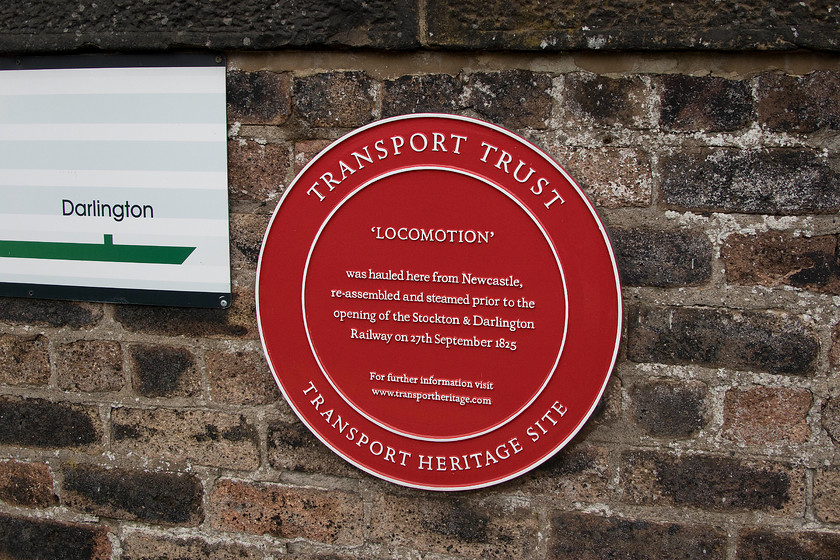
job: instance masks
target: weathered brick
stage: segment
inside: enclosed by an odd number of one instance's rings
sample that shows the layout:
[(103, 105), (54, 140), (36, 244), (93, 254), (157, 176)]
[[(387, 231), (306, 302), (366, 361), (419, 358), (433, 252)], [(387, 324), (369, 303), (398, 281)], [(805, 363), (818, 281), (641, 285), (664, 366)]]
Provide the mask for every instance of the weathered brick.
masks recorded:
[(609, 464), (609, 449), (602, 447), (572, 445), (565, 447), (553, 457), (524, 477), (522, 491), (535, 494), (551, 496), (552, 499), (567, 502), (601, 502), (608, 493), (608, 482), (613, 472)]
[(231, 214), (230, 220), (231, 265), (233, 269), (255, 270), (258, 261), (263, 239), (269, 220), (269, 216), (265, 214)]
[(817, 470), (814, 482), (814, 507), (817, 518), (822, 521), (828, 523), (840, 523), (840, 467), (835, 467), (831, 468), (825, 468)]
[(169, 473), (134, 471), (123, 469), (108, 469), (90, 465), (70, 465), (63, 468), (62, 502), (65, 506), (88, 513), (104, 517), (164, 524), (195, 526), (203, 520), (202, 502), (203, 490), (201, 482), (193, 475)]
[(832, 328), (832, 344), (829, 353), (829, 361), (832, 367), (836, 367), (840, 366), (840, 322)]
[(549, 542), (548, 558), (557, 559), (573, 558), (581, 560), (598, 560), (606, 558), (651, 558), (726, 559), (727, 538), (726, 531), (717, 527), (671, 523), (659, 523), (575, 512), (562, 512), (554, 515), (551, 520), (552, 536)]
[(133, 532), (122, 537), (121, 541), (122, 553), (121, 560), (162, 560), (166, 559), (179, 560), (195, 559), (210, 560), (263, 560), (267, 557), (259, 548), (223, 540), (208, 542), (198, 538), (167, 536), (161, 536), (157, 534), (145, 534), (138, 532)]
[(840, 130), (840, 98), (836, 95), (840, 87), (840, 73), (832, 71), (817, 71), (801, 77), (772, 73), (762, 74), (759, 78), (757, 112), (759, 123), (773, 131), (797, 133), (810, 133), (822, 129)]
[(208, 351), (205, 358), (206, 362), (208, 379), (210, 384), (210, 397), (213, 401), (231, 404), (249, 404), (253, 405), (266, 404), (278, 401), (281, 397), (281, 393), (276, 385), (272, 374), (263, 356), (262, 351)]
[(341, 491), (327, 491), (289, 487), (276, 484), (242, 482), (231, 480), (219, 480), (210, 497), (210, 504), (213, 526), (219, 529), (239, 531), (261, 535), (265, 534), (289, 539), (304, 538), (324, 543), (349, 546), (359, 545), (363, 542), (364, 508), (359, 496)]
[(699, 308), (633, 306), (628, 313), (627, 353), (631, 361), (676, 364), (695, 364), (710, 367), (730, 367), (736, 369), (796, 375), (808, 375), (813, 373), (819, 351), (819, 340), (800, 320), (789, 316), (762, 312), (744, 312)]
[(330, 140), (307, 140), (296, 142), (295, 145), (294, 166), (296, 174), (300, 172), (310, 161), (313, 158), (333, 142)]
[(468, 104), (483, 117), (497, 124), (511, 128), (523, 128), (546, 129), (552, 113), (552, 98), (550, 94), (552, 81), (549, 75), (522, 70), (507, 70), (502, 72), (486, 73), (476, 73), (469, 76), (467, 86)]
[(253, 292), (234, 288), (233, 301), (230, 307), (226, 309), (185, 308), (121, 305), (115, 308), (114, 317), (126, 329), (132, 332), (170, 336), (215, 337), (230, 337), (257, 338), (257, 333)]
[(243, 124), (254, 124), (277, 125), (284, 123), (289, 117), (291, 113), (291, 74), (265, 71), (247, 72), (232, 70), (226, 73), (227, 107), (227, 117), (229, 122), (239, 122)]
[(666, 231), (646, 229), (632, 229), (612, 228), (610, 232), (623, 286), (636, 286), (669, 287), (697, 285), (708, 282), (711, 276), (712, 248), (711, 243), (705, 235), (686, 231)]
[(0, 383), (11, 385), (44, 385), (49, 382), (50, 374), (50, 365), (48, 349), (48, 339), (42, 335), (23, 336), (0, 334)]
[(613, 78), (591, 74), (571, 74), (566, 77), (564, 93), (569, 114), (582, 123), (603, 128), (621, 127), (634, 128), (649, 128), (651, 124), (650, 114), (651, 102), (650, 97), (651, 89), (640, 77), (629, 77)]
[(316, 127), (358, 127), (373, 120), (376, 97), (374, 80), (364, 73), (347, 71), (323, 73), (298, 78), (294, 84), (295, 110), (298, 115)]
[(808, 560), (836, 560), (840, 549), (840, 534), (834, 533), (810, 531), (803, 531), (775, 533), (768, 529), (748, 529), (741, 532), (738, 544), (736, 560), (770, 560), (785, 559)]
[(722, 430), (725, 438), (747, 445), (761, 445), (781, 443), (805, 443), (810, 437), (810, 429), (807, 422), (807, 417), (814, 399), (809, 390), (800, 388), (768, 387), (757, 386), (745, 389), (732, 388), (727, 391), (724, 401), (724, 422)]
[(276, 469), (314, 473), (331, 474), (339, 476), (358, 478), (362, 477), (362, 471), (352, 466), (330, 450), (322, 443), (300, 422), (289, 423), (276, 420), (268, 425), (267, 438), (267, 456), (269, 464)]
[(729, 80), (717, 77), (702, 77), (674, 74), (662, 77), (663, 85), (661, 97), (660, 124), (667, 129), (679, 131), (698, 131), (717, 132), (738, 130), (748, 125), (751, 119), (753, 107), (750, 85), (748, 81)]
[(102, 304), (81, 303), (52, 300), (8, 298), (1, 298), (0, 303), (0, 321), (33, 326), (44, 326), (59, 327), (66, 326), (78, 329), (95, 326), (103, 316)]
[(195, 365), (195, 358), (189, 349), (163, 346), (141, 345), (135, 345), (128, 349), (132, 366), (132, 384), (136, 393), (146, 397), (191, 397), (201, 393), (201, 381), (200, 374)]
[(80, 340), (71, 343), (59, 345), (57, 349), (56, 365), (58, 384), (61, 389), (68, 391), (94, 392), (109, 391), (118, 391), (125, 385), (125, 377), (123, 369), (123, 357), (121, 345), (117, 342), (97, 340)]
[(112, 412), (112, 447), (116, 453), (129, 453), (176, 463), (192, 463), (236, 469), (253, 470), (259, 466), (259, 445), (256, 427), (243, 416), (213, 411), (189, 410), (116, 408)]
[(635, 207), (648, 207), (652, 201), (653, 180), (649, 158), (643, 151), (633, 148), (584, 148), (570, 147), (560, 144), (557, 138), (546, 138), (546, 147), (554, 158), (560, 162), (597, 206), (608, 208)]
[(840, 210), (840, 182), (837, 171), (833, 170), (825, 159), (815, 153), (804, 150), (774, 149), (759, 151), (748, 151), (721, 148), (677, 152), (663, 155), (660, 159), (662, 201), (667, 207), (687, 210), (771, 214), (831, 213)]
[(456, 113), (464, 109), (465, 96), (464, 81), (461, 77), (447, 74), (425, 74), (404, 76), (393, 80), (387, 80), (383, 83), (382, 102), (382, 116), (386, 117), (423, 112), (442, 113)]
[(110, 560), (112, 551), (107, 529), (98, 525), (61, 523), (39, 519), (15, 517), (0, 514), (0, 557), (10, 560)]
[(707, 387), (701, 382), (677, 382), (662, 379), (639, 382), (628, 390), (631, 400), (631, 414), (634, 421), (653, 437), (681, 438), (693, 436), (705, 425), (708, 414), (706, 409)]
[(291, 166), (289, 147), (285, 144), (273, 144), (242, 139), (233, 139), (228, 142), (228, 187), (231, 200), (251, 201), (269, 206), (268, 211), (272, 210), (289, 178)]
[(97, 410), (92, 407), (67, 403), (55, 403), (40, 399), (23, 399), (3, 396), (0, 400), (0, 444), (45, 448), (59, 447), (64, 448), (80, 448), (101, 443), (102, 434)]
[(821, 421), (823, 427), (835, 443), (840, 445), (840, 397), (835, 396), (827, 399), (822, 408)]
[(662, 505), (699, 508), (717, 511), (761, 511), (784, 516), (801, 516), (804, 510), (804, 471), (781, 463), (739, 460), (727, 457), (693, 455), (676, 456), (664, 453), (643, 451), (631, 452), (622, 454), (622, 471), (623, 501), (640, 505)]
[(403, 497), (382, 494), (374, 499), (370, 524), (370, 540), (388, 547), (407, 547), (424, 551), (463, 557), (482, 557), (519, 558), (530, 557), (537, 546), (538, 520), (530, 507), (522, 506), (505, 507), (489, 503), (475, 503), (464, 497), (423, 497), (419, 496)]
[(25, 463), (12, 460), (0, 462), (0, 499), (9, 504), (18, 506), (43, 508), (57, 505), (58, 499), (53, 490), (53, 477), (48, 465), (41, 463)]
[(840, 259), (837, 254), (837, 237), (830, 235), (811, 237), (796, 237), (789, 233), (767, 232), (758, 234), (735, 234), (728, 236), (721, 250), (721, 255), (725, 268), (727, 282), (732, 284), (773, 286), (786, 285), (823, 293), (840, 294)]

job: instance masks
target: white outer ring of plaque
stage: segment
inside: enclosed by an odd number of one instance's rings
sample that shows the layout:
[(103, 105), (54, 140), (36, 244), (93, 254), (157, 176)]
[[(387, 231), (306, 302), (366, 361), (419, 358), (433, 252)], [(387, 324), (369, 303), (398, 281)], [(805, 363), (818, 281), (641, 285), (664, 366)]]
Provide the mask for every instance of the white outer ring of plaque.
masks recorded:
[[(543, 392), (555, 373), (565, 345), (568, 329), (569, 305), (564, 273), (553, 243), (540, 222), (521, 201), (505, 190), (491, 181), (463, 169), (439, 166), (412, 166), (389, 171), (371, 179), (351, 192), (335, 206), (323, 222), (311, 244), (304, 269), (301, 290), (301, 309), (304, 328), (312, 354), (325, 378), (344, 402), (363, 417), (380, 427), (396, 435), (420, 441), (441, 442), (462, 441), (482, 436), (497, 430), (512, 421), (524, 412)], [(451, 437), (430, 437), (407, 433), (382, 423), (356, 406), (335, 384), (321, 361), (311, 339), (307, 318), (305, 300), (306, 286), (310, 261), (316, 245), (323, 231), (336, 212), (357, 193), (384, 178), (408, 172), (426, 170), (450, 172), (470, 177), (493, 188), (507, 197), (520, 207), (537, 227), (550, 248), (561, 277), (564, 299), (564, 323), (562, 340), (553, 365), (541, 386), (534, 394), (529, 401), (504, 420), (482, 431), (463, 436)]]

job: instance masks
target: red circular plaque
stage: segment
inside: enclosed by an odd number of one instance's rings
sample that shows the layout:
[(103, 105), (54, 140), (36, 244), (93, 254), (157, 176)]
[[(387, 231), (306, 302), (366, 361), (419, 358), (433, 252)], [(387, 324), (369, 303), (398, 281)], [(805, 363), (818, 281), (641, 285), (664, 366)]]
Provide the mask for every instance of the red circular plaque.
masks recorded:
[(618, 275), (610, 243), (594, 209), (568, 174), (540, 149), (504, 129), (466, 117), (424, 114), (399, 117), (373, 123), (339, 139), (311, 161), (285, 192), (267, 230), (260, 257), (256, 284), (257, 315), (263, 346), (274, 377), (291, 407), (312, 432), (337, 454), (367, 472), (398, 484), (434, 490), (464, 490), (504, 482), (537, 466), (562, 448), (585, 423), (600, 399), (615, 361), (621, 329), (621, 299)]

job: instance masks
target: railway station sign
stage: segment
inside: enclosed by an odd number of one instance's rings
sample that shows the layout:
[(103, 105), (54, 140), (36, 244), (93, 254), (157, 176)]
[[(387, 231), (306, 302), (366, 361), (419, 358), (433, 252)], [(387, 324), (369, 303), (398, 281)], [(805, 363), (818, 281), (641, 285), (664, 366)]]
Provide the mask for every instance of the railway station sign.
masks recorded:
[(0, 295), (200, 307), (226, 307), (231, 301), (227, 186), (225, 68), (223, 56), (202, 55), (21, 57), (0, 59)]
[(605, 229), (593, 208), (573, 179), (542, 150), (508, 130), (470, 118), (435, 113), (388, 118), (354, 131), (329, 146), (309, 163), (285, 192), (268, 227), (259, 259), (256, 293), (258, 320), (264, 350), (277, 383), (296, 414), (321, 441), (347, 461), (374, 475), (404, 486), (436, 490), (466, 490), (504, 482), (538, 466), (567, 444), (589, 418), (602, 395), (615, 362), (621, 330), (621, 295), (615, 260)]

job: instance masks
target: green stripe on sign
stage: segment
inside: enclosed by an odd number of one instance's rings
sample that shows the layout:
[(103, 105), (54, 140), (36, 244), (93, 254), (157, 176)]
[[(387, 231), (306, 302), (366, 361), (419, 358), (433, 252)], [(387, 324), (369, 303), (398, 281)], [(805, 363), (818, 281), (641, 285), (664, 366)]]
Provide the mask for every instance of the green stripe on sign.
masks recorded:
[(18, 241), (0, 240), (0, 257), (87, 261), (180, 265), (191, 255), (196, 247), (155, 246), (137, 245), (114, 245), (112, 234), (105, 234), (103, 244), (52, 242)]

